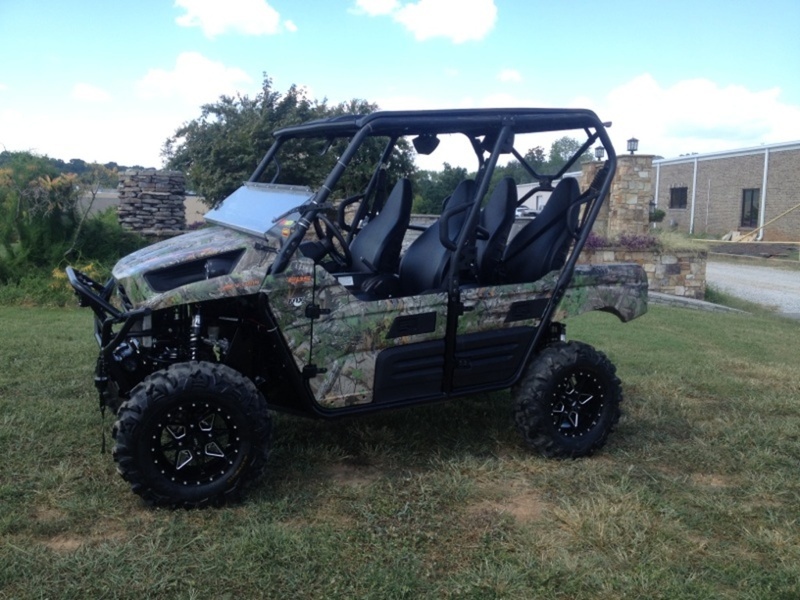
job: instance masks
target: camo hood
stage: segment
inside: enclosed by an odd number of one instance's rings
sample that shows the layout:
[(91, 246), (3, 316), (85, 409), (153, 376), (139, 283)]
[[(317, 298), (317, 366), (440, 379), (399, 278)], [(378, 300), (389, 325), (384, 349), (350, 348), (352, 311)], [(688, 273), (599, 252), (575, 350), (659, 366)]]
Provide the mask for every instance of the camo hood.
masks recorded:
[(190, 301), (204, 300), (216, 297), (253, 293), (257, 291), (274, 254), (275, 243), (267, 239), (258, 239), (251, 235), (221, 226), (212, 226), (154, 244), (124, 257), (114, 267), (113, 276), (124, 291), (128, 299), (134, 306), (145, 306), (155, 309)]

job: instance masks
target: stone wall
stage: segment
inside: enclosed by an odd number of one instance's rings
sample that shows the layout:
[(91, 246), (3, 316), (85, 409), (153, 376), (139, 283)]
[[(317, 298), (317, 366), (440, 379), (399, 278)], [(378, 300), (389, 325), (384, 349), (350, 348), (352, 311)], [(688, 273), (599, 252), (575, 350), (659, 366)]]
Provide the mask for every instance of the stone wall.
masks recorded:
[[(653, 172), (652, 165), (653, 155), (622, 155), (617, 157), (617, 169), (609, 195), (601, 208), (592, 230), (598, 235), (611, 239), (616, 238), (622, 233), (642, 235), (648, 232), (649, 222), (649, 207), (654, 194), (652, 178)], [(582, 189), (588, 188), (597, 170), (602, 166), (602, 162), (591, 162), (583, 165), (580, 185)]]
[(119, 196), (118, 219), (123, 228), (146, 235), (159, 236), (173, 235), (186, 229), (185, 204), (185, 178), (182, 173), (175, 171), (163, 171), (152, 169), (128, 170), (121, 174), (118, 188)]
[(647, 274), (649, 290), (667, 294), (701, 300), (705, 297), (707, 252), (703, 251), (689, 250), (667, 251), (633, 251), (622, 248), (606, 248), (595, 250), (584, 249), (577, 262), (586, 264), (625, 263), (636, 263), (641, 265)]

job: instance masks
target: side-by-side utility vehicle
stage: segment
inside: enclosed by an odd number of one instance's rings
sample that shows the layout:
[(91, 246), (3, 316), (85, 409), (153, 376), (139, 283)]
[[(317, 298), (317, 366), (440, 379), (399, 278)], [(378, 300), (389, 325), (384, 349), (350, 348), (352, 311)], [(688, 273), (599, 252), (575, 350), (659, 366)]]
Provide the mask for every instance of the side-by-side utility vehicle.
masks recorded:
[[(641, 266), (626, 264), (592, 266), (575, 264), (615, 174), (616, 156), (604, 125), (592, 111), (571, 109), (472, 109), (464, 110), (405, 111), (339, 116), (283, 128), (249, 180), (205, 215), (207, 226), (140, 250), (118, 261), (105, 285), (70, 267), (66, 272), (81, 301), (95, 312), (95, 335), (100, 347), (95, 379), (102, 405), (115, 411), (113, 456), (121, 474), (149, 504), (190, 507), (223, 504), (265, 472), (272, 410), (329, 419), (480, 394), (510, 388), (515, 402), (515, 420), (526, 442), (548, 457), (587, 456), (602, 446), (620, 416), (621, 385), (608, 358), (586, 344), (566, 340), (565, 317), (593, 310), (609, 311), (626, 322), (647, 311), (647, 279)], [(442, 214), (411, 219), (412, 204), (427, 187), (401, 171), (414, 151), (426, 165), (472, 156), (475, 169), (435, 201)], [(580, 147), (557, 172), (541, 172), (525, 158), (528, 150), (566, 135), (578, 138)], [(596, 143), (604, 147), (606, 160), (583, 190), (575, 177), (565, 176)], [(516, 222), (515, 212), (534, 192), (550, 192), (546, 205), (536, 217)], [(514, 180), (496, 169), (511, 162), (534, 189), (521, 195)]]

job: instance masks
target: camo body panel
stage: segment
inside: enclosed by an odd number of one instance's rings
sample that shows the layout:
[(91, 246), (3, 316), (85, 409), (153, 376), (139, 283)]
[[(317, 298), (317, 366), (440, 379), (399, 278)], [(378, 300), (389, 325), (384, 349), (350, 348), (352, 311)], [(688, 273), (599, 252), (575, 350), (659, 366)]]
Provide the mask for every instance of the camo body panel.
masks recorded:
[[(266, 278), (264, 291), (269, 294), (271, 307), (300, 370), (310, 362), (327, 371), (310, 379), (309, 385), (318, 403), (328, 409), (372, 402), (376, 358), (382, 350), (394, 346), (444, 338), (446, 322), (447, 294), (441, 293), (368, 301), (358, 299), (322, 268), (314, 267), (309, 259), (294, 260), (289, 273)], [(408, 336), (388, 338), (387, 334), (398, 316), (435, 312), (435, 325), (432, 331)], [(322, 310), (330, 312), (313, 321), (313, 347), (310, 342), (312, 333), (312, 322), (304, 313), (314, 296), (312, 273), (317, 277), (316, 303)]]
[(622, 322), (628, 322), (646, 313), (648, 308), (648, 281), (644, 269), (638, 264), (622, 263), (620, 264), (590, 265), (576, 265), (573, 277), (556, 311), (553, 320), (559, 321), (591, 311), (598, 310), (615, 314)]
[[(128, 298), (136, 308), (145, 307), (155, 310), (185, 304), (258, 293), (266, 272), (274, 257), (274, 251), (268, 248), (268, 240), (262, 240), (257, 250), (255, 237), (227, 228), (214, 226), (185, 234), (154, 244), (125, 257), (114, 266), (113, 275), (123, 288)], [(152, 270), (161, 269), (211, 257), (238, 249), (245, 249), (243, 254), (232, 273), (184, 285), (165, 292), (156, 292), (146, 282), (144, 275)], [(272, 246), (276, 247), (278, 242), (273, 242)]]
[[(263, 291), (269, 295), (271, 306), (299, 369), (310, 363), (327, 370), (310, 379), (310, 387), (318, 403), (327, 408), (338, 408), (372, 402), (377, 355), (386, 348), (417, 342), (443, 339), (445, 334), (447, 297), (445, 293), (366, 301), (358, 299), (322, 268), (315, 267), (309, 259), (294, 260), (285, 274), (267, 277)], [(607, 310), (626, 322), (647, 311), (647, 280), (643, 269), (637, 264), (595, 266), (585, 265), (577, 266), (572, 282), (556, 311), (556, 321), (592, 310)], [(534, 283), (466, 289), (461, 293), (464, 305), (475, 307), (459, 319), (458, 334), (465, 334), (523, 325), (538, 325), (538, 319), (506, 321), (513, 302), (550, 298), (557, 279), (555, 272)], [(404, 337), (386, 338), (396, 317), (431, 312), (436, 314), (434, 331)], [(306, 307), (313, 302), (328, 313), (313, 321), (313, 343), (312, 347), (312, 320), (306, 316)], [(317, 280), (316, 293), (312, 276)]]

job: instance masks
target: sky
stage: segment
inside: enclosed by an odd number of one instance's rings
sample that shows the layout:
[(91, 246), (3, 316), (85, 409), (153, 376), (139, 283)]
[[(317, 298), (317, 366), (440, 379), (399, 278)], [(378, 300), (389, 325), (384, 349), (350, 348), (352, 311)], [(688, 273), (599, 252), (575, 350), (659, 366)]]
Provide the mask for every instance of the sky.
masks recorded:
[(484, 107), (580, 107), (594, 110), (604, 121), (613, 121), (610, 133), (618, 153), (624, 152), (627, 138), (637, 137), (640, 153), (671, 157), (693, 152), (711, 152), (800, 139), (800, 0), (605, 0), (225, 0), (0, 0), (0, 150), (29, 151), (56, 158), (160, 167), (162, 145), (183, 123), (199, 117), (201, 104), (217, 101), (221, 94), (257, 95), (266, 73), (275, 91), (284, 92), (293, 84), (304, 87), (311, 97), (334, 104), (356, 98), (368, 100), (387, 110)]

